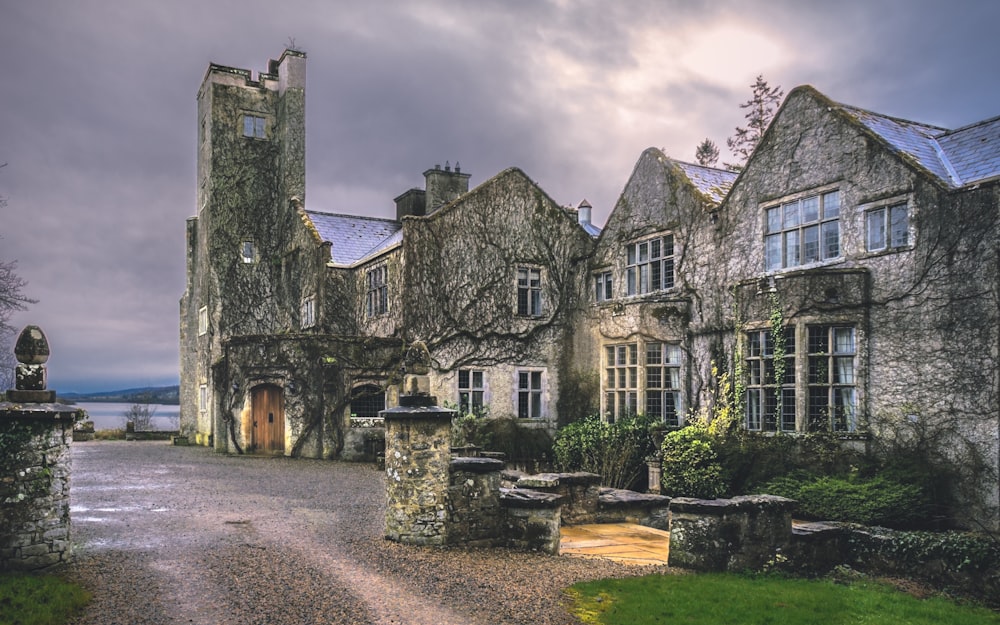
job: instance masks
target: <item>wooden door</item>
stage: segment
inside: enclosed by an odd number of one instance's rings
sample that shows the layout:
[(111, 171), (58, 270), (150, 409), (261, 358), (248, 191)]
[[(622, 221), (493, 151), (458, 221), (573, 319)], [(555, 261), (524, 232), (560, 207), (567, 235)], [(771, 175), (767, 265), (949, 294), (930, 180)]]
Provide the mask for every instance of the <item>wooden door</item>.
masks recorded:
[(258, 453), (280, 454), (284, 452), (284, 418), (283, 391), (279, 386), (267, 385), (254, 388), (252, 392), (252, 449)]

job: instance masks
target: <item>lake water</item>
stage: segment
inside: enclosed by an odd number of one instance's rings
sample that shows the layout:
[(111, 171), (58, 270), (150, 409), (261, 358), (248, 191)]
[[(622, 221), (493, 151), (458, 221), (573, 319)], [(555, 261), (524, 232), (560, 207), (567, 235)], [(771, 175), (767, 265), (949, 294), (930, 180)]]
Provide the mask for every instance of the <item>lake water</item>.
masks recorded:
[[(126, 424), (124, 415), (132, 405), (131, 403), (78, 402), (76, 406), (86, 411), (89, 417), (94, 423), (95, 430), (124, 429)], [(154, 411), (152, 419), (152, 429), (157, 430), (173, 431), (178, 429), (179, 415), (179, 406), (173, 405), (150, 404), (150, 410)]]

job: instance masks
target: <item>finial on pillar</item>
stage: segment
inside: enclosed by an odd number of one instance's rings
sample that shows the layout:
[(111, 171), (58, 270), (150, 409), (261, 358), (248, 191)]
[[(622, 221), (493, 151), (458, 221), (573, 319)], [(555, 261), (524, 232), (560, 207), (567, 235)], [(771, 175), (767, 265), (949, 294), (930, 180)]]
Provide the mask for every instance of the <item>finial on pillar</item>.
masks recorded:
[(15, 390), (7, 390), (7, 399), (12, 402), (27, 403), (50, 403), (55, 401), (56, 393), (46, 389), (47, 375), (45, 366), (50, 354), (48, 341), (41, 329), (35, 325), (29, 325), (23, 329), (16, 342), (14, 351), (17, 362)]

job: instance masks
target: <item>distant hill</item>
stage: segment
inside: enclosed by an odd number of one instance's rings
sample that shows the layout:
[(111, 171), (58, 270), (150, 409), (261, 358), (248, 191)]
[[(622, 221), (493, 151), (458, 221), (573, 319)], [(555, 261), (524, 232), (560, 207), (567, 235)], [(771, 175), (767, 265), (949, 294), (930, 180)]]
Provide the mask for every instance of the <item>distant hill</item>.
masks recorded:
[(174, 386), (137, 388), (105, 392), (85, 393), (59, 393), (59, 399), (75, 402), (106, 402), (129, 403), (143, 403), (173, 405), (179, 405), (179, 385)]

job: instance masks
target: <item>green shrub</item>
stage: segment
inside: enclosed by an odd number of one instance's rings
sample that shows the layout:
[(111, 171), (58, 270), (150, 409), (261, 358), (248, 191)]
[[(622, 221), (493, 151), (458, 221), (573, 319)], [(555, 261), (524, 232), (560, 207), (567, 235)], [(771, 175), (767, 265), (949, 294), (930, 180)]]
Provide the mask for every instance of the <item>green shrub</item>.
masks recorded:
[(654, 450), (650, 429), (651, 421), (641, 416), (623, 418), (613, 423), (604, 422), (597, 416), (592, 416), (570, 424), (558, 430), (553, 448), (557, 467), (565, 471), (588, 471), (602, 476), (604, 485), (614, 488), (631, 488), (642, 481), (645, 474), (645, 460)]
[(707, 499), (717, 498), (727, 494), (728, 486), (716, 447), (719, 439), (709, 433), (708, 429), (698, 422), (678, 430), (670, 432), (665, 436), (662, 446), (662, 492), (666, 495), (676, 497), (693, 497)]
[(800, 503), (799, 513), (805, 517), (826, 520), (851, 522), (869, 525), (883, 525), (889, 527), (912, 527), (925, 517), (928, 503), (918, 485), (900, 483), (883, 476), (864, 478), (853, 476), (813, 476), (802, 473), (796, 473), (770, 481), (763, 488), (764, 492), (796, 499)]

